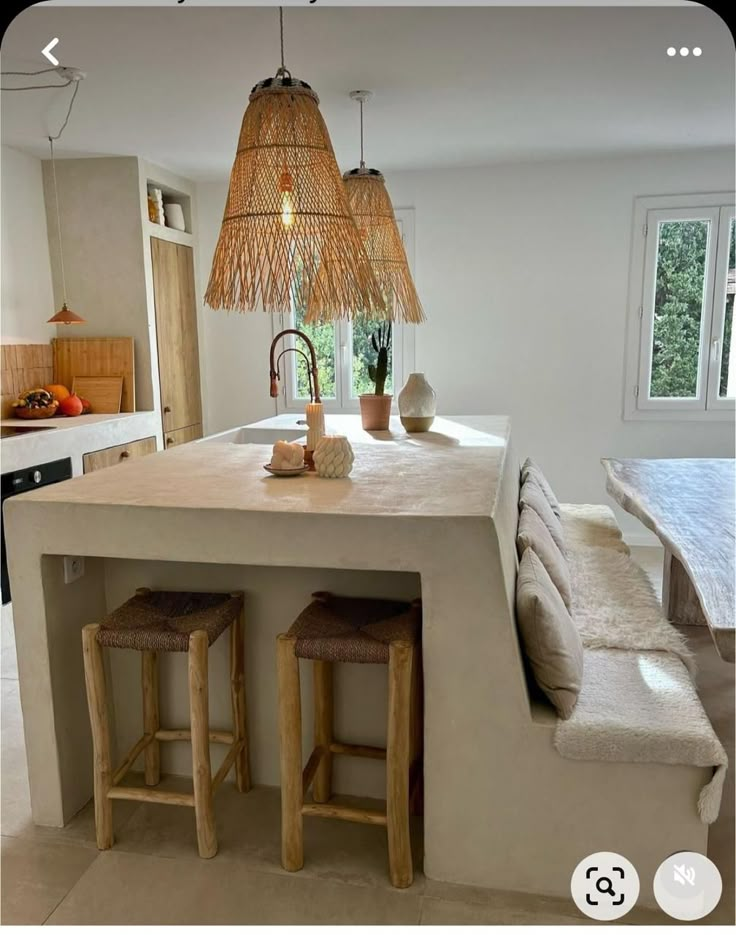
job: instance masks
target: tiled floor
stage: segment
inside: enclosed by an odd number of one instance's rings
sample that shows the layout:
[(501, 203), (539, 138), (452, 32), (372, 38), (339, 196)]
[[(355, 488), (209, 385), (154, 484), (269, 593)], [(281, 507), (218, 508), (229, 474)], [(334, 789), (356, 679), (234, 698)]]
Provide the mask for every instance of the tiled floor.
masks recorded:
[[(584, 924), (588, 921), (567, 901), (434, 883), (418, 872), (413, 887), (405, 891), (392, 890), (387, 880), (385, 861), (385, 834), (379, 827), (306, 819), (305, 846), (309, 858), (302, 873), (288, 874), (281, 869), (278, 858), (279, 799), (277, 790), (260, 788), (243, 797), (229, 784), (222, 788), (215, 803), (220, 851), (214, 861), (199, 860), (190, 810), (115, 802), (115, 849), (100, 854), (95, 847), (92, 809), (88, 806), (63, 830), (36, 828), (31, 822), (11, 620), (3, 607), (2, 634), (2, 923), (103, 924), (289, 923), (498, 924)], [(708, 633), (691, 627), (688, 636), (698, 652), (700, 693), (710, 716), (732, 758), (734, 668), (717, 658)], [(733, 877), (733, 775), (731, 771), (719, 820), (711, 829), (710, 848), (727, 882)], [(634, 553), (659, 588), (662, 557), (658, 549), (635, 549)], [(708, 922), (733, 922), (733, 890)], [(623, 921), (649, 923), (669, 921), (661, 914), (636, 910)], [(171, 778), (169, 785), (176, 788), (182, 781)]]

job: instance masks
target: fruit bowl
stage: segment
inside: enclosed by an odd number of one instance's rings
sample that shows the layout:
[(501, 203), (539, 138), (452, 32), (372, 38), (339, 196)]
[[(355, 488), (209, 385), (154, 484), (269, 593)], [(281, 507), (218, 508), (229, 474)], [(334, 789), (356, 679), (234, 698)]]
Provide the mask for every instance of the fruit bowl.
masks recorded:
[(18, 418), (25, 419), (37, 419), (50, 418), (55, 416), (57, 412), (58, 404), (51, 406), (31, 408), (33, 407), (16, 407), (13, 411), (13, 415)]

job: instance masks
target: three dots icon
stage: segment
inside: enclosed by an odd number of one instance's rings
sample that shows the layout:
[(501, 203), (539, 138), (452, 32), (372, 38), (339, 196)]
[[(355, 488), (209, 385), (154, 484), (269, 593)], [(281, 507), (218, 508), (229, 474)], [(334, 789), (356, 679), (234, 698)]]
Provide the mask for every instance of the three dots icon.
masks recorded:
[(667, 55), (672, 58), (678, 54), (682, 57), (686, 57), (692, 53), (693, 56), (698, 57), (702, 55), (702, 49), (696, 46), (691, 50), (687, 47), (683, 46), (678, 49), (672, 46), (667, 48)]

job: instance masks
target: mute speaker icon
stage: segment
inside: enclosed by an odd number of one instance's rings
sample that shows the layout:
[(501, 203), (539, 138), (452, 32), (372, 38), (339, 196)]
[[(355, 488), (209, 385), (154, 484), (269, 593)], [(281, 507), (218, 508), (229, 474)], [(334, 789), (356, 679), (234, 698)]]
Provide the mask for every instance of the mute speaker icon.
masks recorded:
[(691, 866), (687, 866), (683, 865), (675, 865), (673, 872), (674, 881), (682, 885), (687, 884), (691, 886), (695, 886), (695, 868)]

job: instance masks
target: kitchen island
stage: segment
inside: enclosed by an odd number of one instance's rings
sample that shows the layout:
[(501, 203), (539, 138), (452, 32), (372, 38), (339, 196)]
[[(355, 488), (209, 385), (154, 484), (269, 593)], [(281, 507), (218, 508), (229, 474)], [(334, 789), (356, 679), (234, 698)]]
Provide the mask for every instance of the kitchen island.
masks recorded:
[[(572, 867), (599, 844), (626, 853), (643, 872), (656, 869), (662, 848), (702, 849), (705, 832), (693, 807), (670, 834), (671, 822), (657, 821), (658, 835), (651, 835), (652, 803), (682, 792), (682, 776), (670, 767), (651, 764), (636, 771), (635, 793), (625, 765), (561, 759), (551, 743), (555, 720), (550, 708), (530, 703), (514, 621), (519, 465), (510, 448), (510, 423), (504, 416), (438, 420), (428, 434), (406, 435), (396, 420), (388, 433), (363, 433), (357, 417), (339, 417), (354, 441), (355, 467), (349, 479), (325, 481), (312, 474), (278, 479), (264, 473), (270, 445), (215, 441), (190, 444), (12, 499), (6, 510), (19, 672), (34, 821), (60, 827), (91, 798), (92, 756), (82, 665), (81, 628), (124, 601), (137, 586), (246, 592), (246, 670), (252, 774), (256, 783), (279, 785), (275, 641), (318, 588), (354, 595), (423, 599), (424, 702), (424, 871), (436, 880), (567, 896)], [(336, 683), (336, 729), (341, 739), (376, 745), (385, 740), (385, 666), (342, 666)], [(140, 661), (132, 651), (112, 654), (113, 737), (123, 751), (140, 735)], [(185, 665), (171, 653), (162, 662), (162, 723), (181, 727), (187, 720)], [(383, 778), (380, 761), (345, 761), (335, 775), (335, 791), (381, 795)], [(228, 724), (230, 699), (225, 645), (214, 644), (210, 657), (211, 724)], [(189, 751), (168, 749), (163, 771), (190, 774)], [(64, 585), (63, 555), (85, 556), (85, 576)], [(688, 772), (687, 797), (703, 783), (700, 769)], [(625, 817), (604, 804), (617, 796), (626, 801)], [(305, 667), (305, 711), (309, 711), (310, 675)]]

